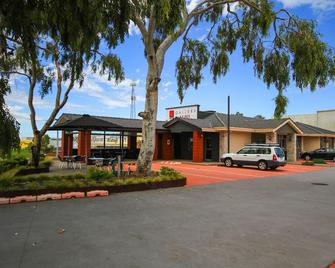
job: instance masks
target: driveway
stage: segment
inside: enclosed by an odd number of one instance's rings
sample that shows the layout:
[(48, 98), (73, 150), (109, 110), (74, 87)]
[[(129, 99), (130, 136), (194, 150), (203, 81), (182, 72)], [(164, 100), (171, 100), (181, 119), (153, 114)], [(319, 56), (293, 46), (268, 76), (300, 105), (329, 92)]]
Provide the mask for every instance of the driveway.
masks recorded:
[(257, 268), (261, 267), (280, 268), (324, 268), (335, 259), (335, 169), (330, 168), (322, 170), (256, 180), (245, 180), (162, 190), (116, 194), (103, 198), (82, 199), (21, 204), (0, 206), (0, 267), (10, 268), (17, 267), (141, 267), (149, 268), (154, 267), (208, 267)]
[(157, 170), (162, 166), (168, 166), (175, 169), (179, 171), (187, 177), (187, 184), (188, 186), (209, 184), (213, 183), (226, 182), (240, 180), (248, 180), (278, 176), (289, 175), (299, 173), (303, 173), (313, 171), (322, 170), (328, 167), (320, 166), (306, 166), (300, 165), (288, 164), (284, 167), (281, 167), (276, 170), (272, 170), (262, 171), (257, 169), (257, 167), (245, 167), (241, 168), (235, 167), (230, 168), (222, 166), (203, 165), (191, 164), (181, 162), (173, 161), (157, 161), (153, 163), (153, 168)]

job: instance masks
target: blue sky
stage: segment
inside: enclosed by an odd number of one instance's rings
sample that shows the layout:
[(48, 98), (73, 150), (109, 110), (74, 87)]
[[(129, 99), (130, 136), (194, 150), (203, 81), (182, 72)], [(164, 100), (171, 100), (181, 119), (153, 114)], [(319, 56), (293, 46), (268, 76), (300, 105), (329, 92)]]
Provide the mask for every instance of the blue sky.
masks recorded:
[[(142, 111), (144, 107), (146, 64), (143, 51), (143, 45), (137, 29), (131, 26), (129, 37), (126, 42), (117, 48), (116, 52), (122, 60), (125, 72), (126, 79), (118, 85), (98, 75), (87, 73), (83, 88), (76, 87), (71, 93), (67, 104), (60, 113), (65, 112), (82, 114), (103, 115), (128, 118), (130, 114), (130, 103), (131, 81), (137, 81), (136, 92), (137, 97), (136, 106), (136, 112)], [(212, 82), (208, 69), (203, 72), (204, 78), (198, 89), (189, 88), (182, 105), (195, 104), (200, 104), (202, 110), (214, 110), (226, 113), (227, 106), (226, 101), (227, 95), (231, 96), (233, 114), (238, 111), (248, 116), (260, 114), (268, 118), (272, 117), (275, 106), (273, 101), (277, 91), (273, 88), (268, 89), (263, 82), (254, 76), (252, 64), (243, 63), (239, 50), (230, 57), (230, 68), (226, 76), (218, 80), (217, 85)], [(327, 42), (330, 46), (335, 47), (334, 27), (335, 23), (335, 0), (277, 0), (278, 7), (283, 6), (300, 17), (317, 20), (319, 32), (323, 35), (322, 39)], [(294, 114), (313, 113), (318, 110), (335, 109), (335, 82), (312, 93), (307, 89), (302, 92), (292, 84), (287, 90), (286, 94), (289, 98), (289, 103), (286, 114)], [(181, 42), (179, 41), (172, 46), (166, 56), (165, 64), (159, 89), (159, 98), (158, 119), (165, 120), (165, 107), (177, 106), (180, 104), (176, 90), (175, 63), (180, 53)], [(27, 105), (27, 85), (24, 79), (18, 77), (11, 82), (13, 90), (11, 95), (7, 96), (7, 103), (12, 113), (21, 124), (21, 137), (31, 136), (32, 132), (29, 120), (29, 111)], [(44, 123), (50, 112), (52, 103), (55, 95), (51, 94), (42, 101), (36, 92), (35, 103), (37, 110), (37, 121), (39, 125)], [(192, 35), (197, 38), (202, 38), (207, 29), (206, 25), (199, 25), (198, 29), (194, 29)], [(56, 133), (50, 133), (52, 137)]]

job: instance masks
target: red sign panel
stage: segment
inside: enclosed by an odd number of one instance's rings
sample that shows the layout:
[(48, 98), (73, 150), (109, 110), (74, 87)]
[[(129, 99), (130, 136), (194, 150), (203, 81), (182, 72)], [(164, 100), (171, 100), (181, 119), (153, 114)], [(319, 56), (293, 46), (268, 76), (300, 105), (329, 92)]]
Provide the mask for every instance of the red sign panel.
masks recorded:
[(174, 110), (170, 110), (169, 113), (169, 118), (173, 118), (174, 116)]

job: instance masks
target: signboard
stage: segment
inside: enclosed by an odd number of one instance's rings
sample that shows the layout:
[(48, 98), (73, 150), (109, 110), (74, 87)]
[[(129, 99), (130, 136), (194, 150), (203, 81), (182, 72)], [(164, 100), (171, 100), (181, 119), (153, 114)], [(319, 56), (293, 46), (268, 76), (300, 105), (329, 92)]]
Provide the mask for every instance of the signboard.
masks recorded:
[(182, 106), (178, 107), (166, 108), (167, 112), (167, 120), (170, 120), (176, 117), (190, 119), (197, 119), (198, 115), (199, 107), (199, 105), (191, 105), (189, 106)]

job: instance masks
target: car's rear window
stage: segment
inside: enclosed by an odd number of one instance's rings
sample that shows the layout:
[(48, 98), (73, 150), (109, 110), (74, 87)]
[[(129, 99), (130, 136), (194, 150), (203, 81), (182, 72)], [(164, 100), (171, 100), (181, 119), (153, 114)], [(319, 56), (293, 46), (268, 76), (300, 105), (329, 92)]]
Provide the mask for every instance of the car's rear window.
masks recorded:
[(274, 148), (275, 152), (278, 157), (284, 157), (285, 156), (284, 151), (280, 148)]

